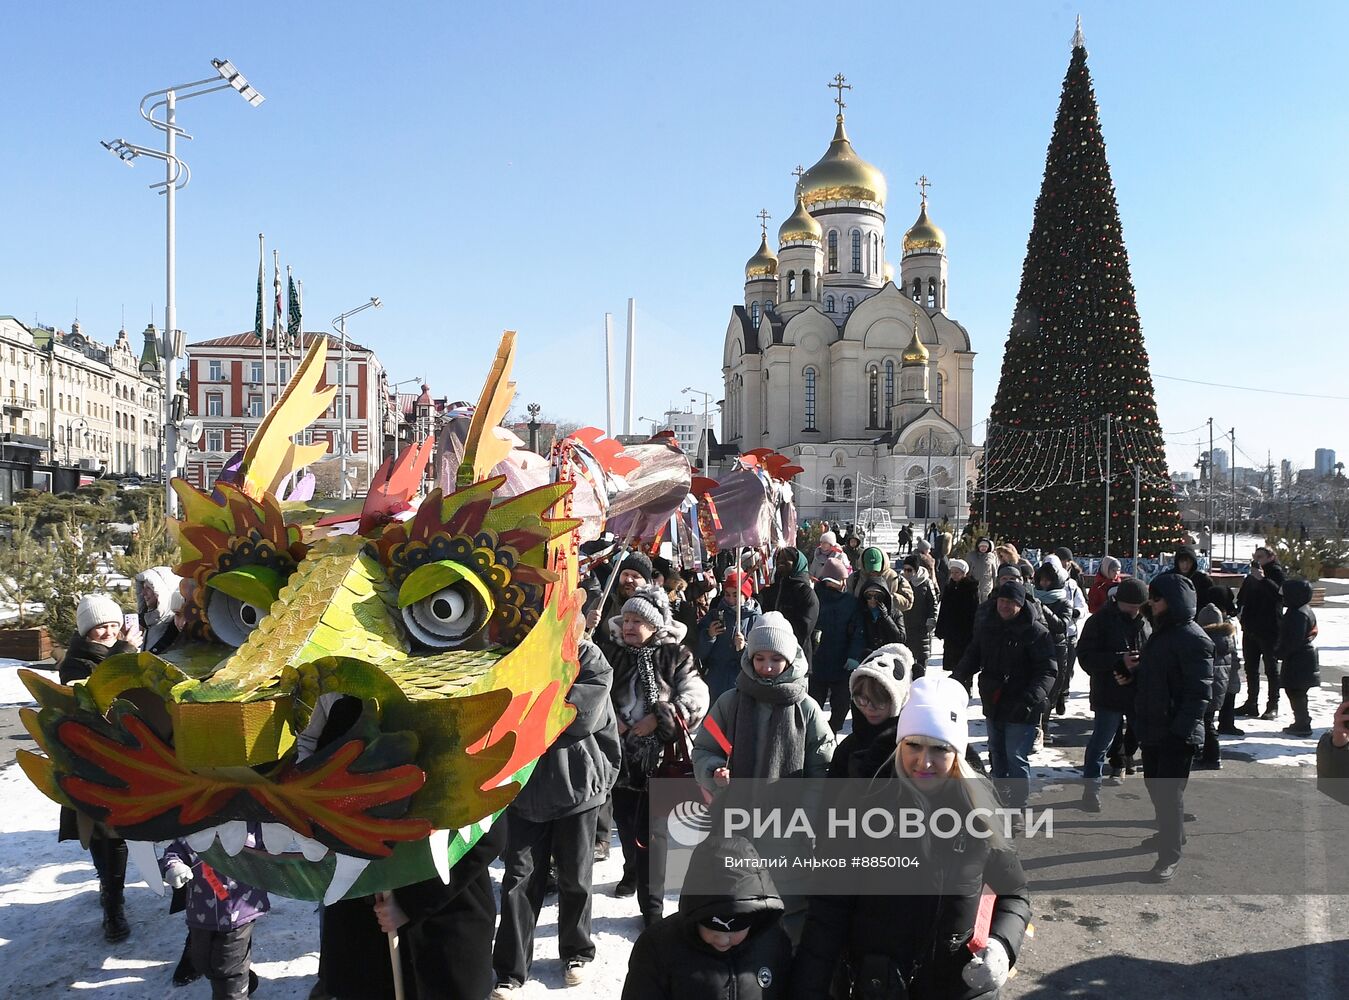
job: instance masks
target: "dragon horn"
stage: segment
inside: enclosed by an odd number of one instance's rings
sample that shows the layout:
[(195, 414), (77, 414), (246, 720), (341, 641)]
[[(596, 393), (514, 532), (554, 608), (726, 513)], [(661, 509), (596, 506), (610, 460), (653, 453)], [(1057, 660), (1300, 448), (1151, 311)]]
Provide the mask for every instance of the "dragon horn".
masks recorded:
[(515, 331), (504, 331), (492, 369), (488, 377), (471, 421), (464, 447), (463, 459), (457, 474), (457, 485), (462, 488), (487, 477), (493, 468), (509, 454), (512, 445), (497, 433), (498, 426), (507, 413), (515, 393), (515, 383), (509, 381), (515, 350)]
[(248, 496), (259, 503), (265, 494), (274, 492), (282, 480), (296, 468), (315, 462), (327, 453), (327, 445), (297, 445), (291, 437), (306, 428), (327, 409), (336, 390), (335, 386), (318, 389), (324, 373), (327, 348), (327, 336), (315, 336), (303, 360), (281, 396), (265, 417), (243, 455), (241, 489)]

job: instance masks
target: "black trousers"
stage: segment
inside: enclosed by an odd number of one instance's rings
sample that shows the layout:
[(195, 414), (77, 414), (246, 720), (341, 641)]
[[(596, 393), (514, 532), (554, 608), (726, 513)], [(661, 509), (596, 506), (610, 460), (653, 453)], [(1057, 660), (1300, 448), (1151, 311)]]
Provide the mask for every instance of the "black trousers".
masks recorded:
[(1107, 753), (1107, 758), (1112, 768), (1122, 768), (1126, 759), (1132, 759), (1138, 751), (1138, 745), (1129, 713), (1125, 712)]
[(497, 981), (523, 985), (528, 979), (533, 957), (536, 924), (544, 901), (550, 852), (556, 863), (559, 901), (558, 946), (561, 960), (594, 960), (595, 948), (591, 938), (591, 882), (594, 860), (595, 824), (600, 806), (540, 824), (508, 812), (499, 922), (493, 952), (493, 965)]
[(820, 680), (813, 676), (808, 679), (808, 695), (823, 709), (827, 699), (830, 706), (829, 726), (835, 734), (842, 729), (851, 708), (851, 699), (849, 677), (846, 675), (834, 681)]
[(604, 803), (598, 808), (595, 837), (595, 842), (609, 844), (614, 826), (612, 800), (611, 796), (606, 798)]
[(1184, 807), (1183, 796), (1192, 765), (1194, 750), (1189, 743), (1170, 735), (1163, 744), (1141, 746), (1145, 786), (1154, 808), (1158, 833), (1158, 865), (1168, 865), (1181, 860), (1184, 835)]
[(1247, 681), (1247, 704), (1258, 705), (1260, 690), (1260, 667), (1262, 658), (1269, 689), (1267, 708), (1277, 710), (1279, 706), (1280, 673), (1279, 662), (1274, 653), (1275, 639), (1255, 635), (1248, 631), (1243, 633), (1242, 649)]
[(625, 867), (635, 871), (637, 882), (637, 897), (643, 918), (648, 926), (663, 916), (667, 848), (668, 844), (663, 824), (653, 830), (650, 822), (648, 793), (644, 790), (619, 786), (614, 788), (612, 797), (614, 816), (625, 858)]
[(1309, 710), (1309, 699), (1308, 690), (1296, 690), (1289, 688), (1287, 692), (1294, 717), (1294, 726), (1308, 731), (1311, 727), (1311, 720)]
[(226, 931), (189, 927), (189, 946), (193, 964), (205, 977), (211, 986), (213, 1000), (244, 1000), (248, 995), (253, 923)]

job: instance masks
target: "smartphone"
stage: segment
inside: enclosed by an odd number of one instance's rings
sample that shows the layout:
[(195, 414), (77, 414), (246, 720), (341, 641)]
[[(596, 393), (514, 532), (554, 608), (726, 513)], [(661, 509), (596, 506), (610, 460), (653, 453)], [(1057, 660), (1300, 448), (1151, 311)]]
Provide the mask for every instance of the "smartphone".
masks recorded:
[(139, 626), (137, 614), (125, 614), (123, 620), (123, 629), (124, 633), (129, 633)]
[(1349, 675), (1342, 678), (1342, 699), (1345, 701), (1349, 701)]

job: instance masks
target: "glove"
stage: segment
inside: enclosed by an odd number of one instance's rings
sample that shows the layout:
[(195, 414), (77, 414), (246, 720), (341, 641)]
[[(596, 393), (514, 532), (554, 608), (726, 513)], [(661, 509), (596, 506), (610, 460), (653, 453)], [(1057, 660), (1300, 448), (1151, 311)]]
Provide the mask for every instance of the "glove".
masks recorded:
[(164, 875), (164, 881), (174, 890), (180, 889), (188, 884), (193, 879), (193, 873), (190, 867), (181, 861), (175, 860), (168, 863)]
[(845, 664), (845, 669), (848, 673), (852, 673), (859, 665), (859, 661), (854, 658), (849, 658)]
[(962, 977), (967, 986), (981, 993), (987, 993), (1000, 989), (1008, 979), (1010, 967), (1010, 959), (1005, 947), (998, 939), (990, 938), (986, 947), (972, 958), (962, 971)]

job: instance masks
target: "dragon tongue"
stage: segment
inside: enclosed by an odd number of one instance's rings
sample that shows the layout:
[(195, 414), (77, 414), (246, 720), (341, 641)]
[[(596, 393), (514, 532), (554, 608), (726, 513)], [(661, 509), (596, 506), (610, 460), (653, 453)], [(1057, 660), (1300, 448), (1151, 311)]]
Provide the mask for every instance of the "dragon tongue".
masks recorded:
[(330, 906), (342, 899), (369, 864), (368, 860), (355, 858), (341, 853), (335, 855), (336, 863), (332, 877), (324, 897), (324, 906)]

